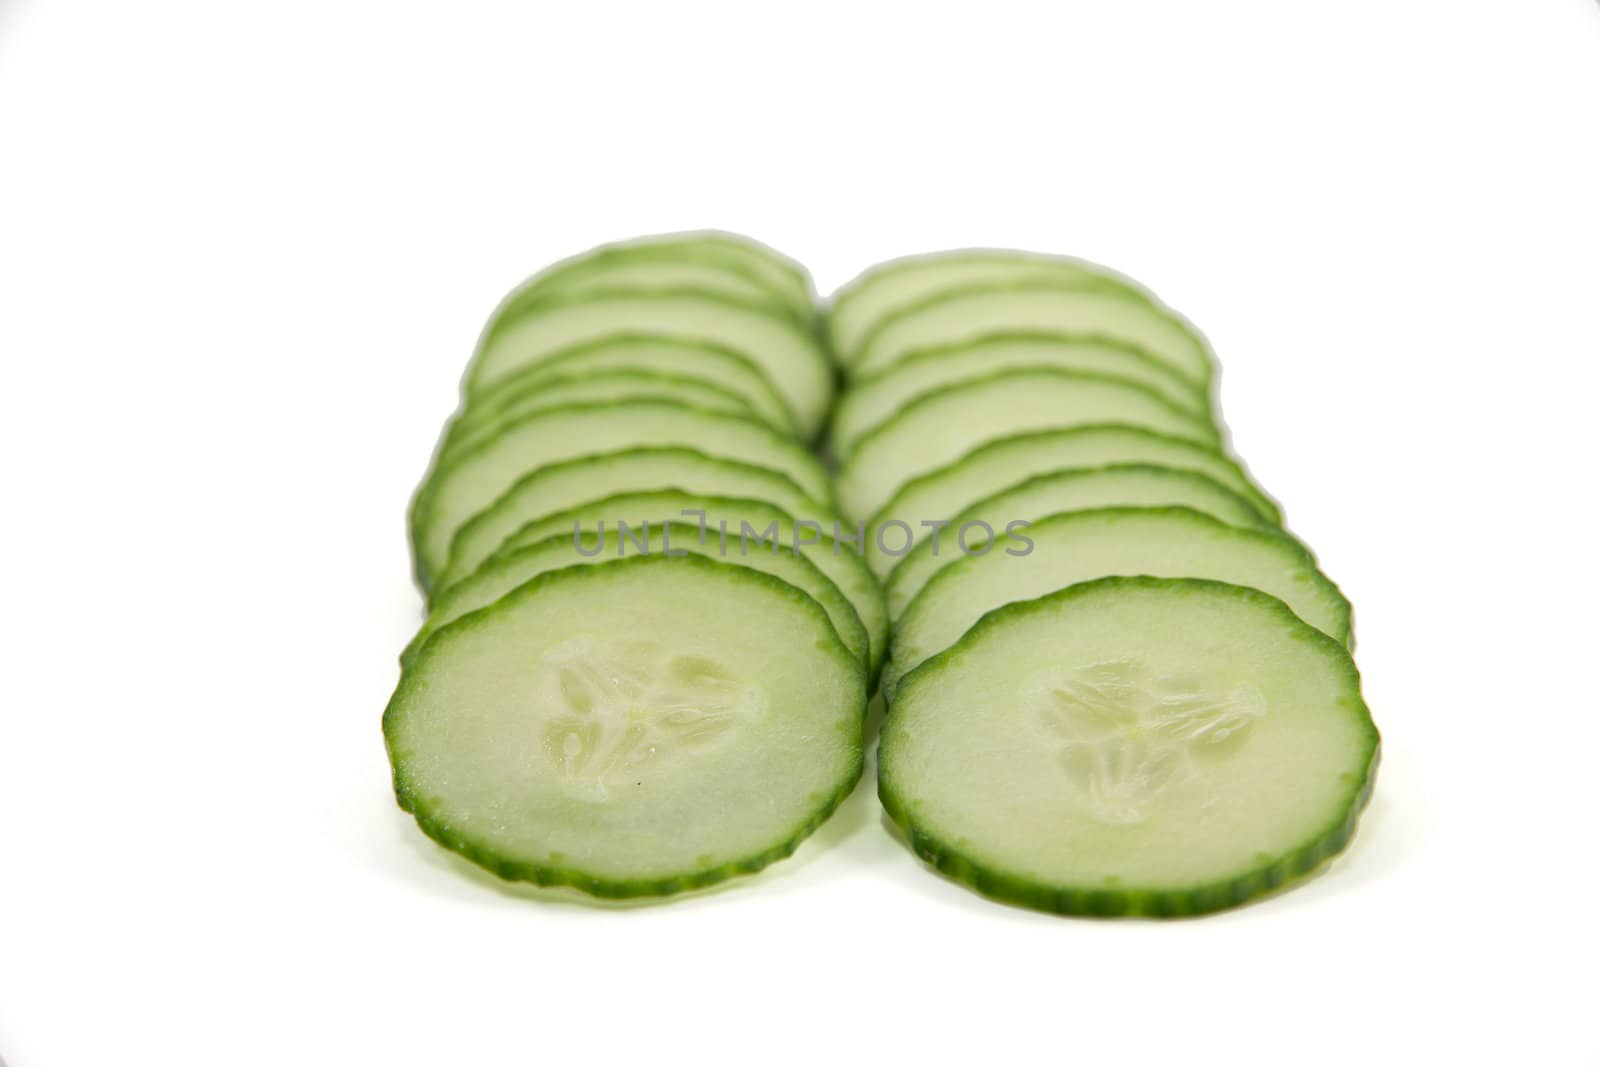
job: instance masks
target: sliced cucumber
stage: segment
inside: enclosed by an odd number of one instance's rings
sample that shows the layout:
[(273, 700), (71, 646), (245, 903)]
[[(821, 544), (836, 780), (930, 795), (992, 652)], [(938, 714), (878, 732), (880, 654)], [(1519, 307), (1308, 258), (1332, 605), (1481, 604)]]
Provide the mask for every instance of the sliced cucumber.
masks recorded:
[(1276, 529), (1242, 497), (1201, 473), (1142, 464), (1128, 464), (1095, 468), (1069, 469), (1038, 476), (977, 502), (949, 520), (940, 537), (926, 536), (895, 566), (884, 585), (890, 617), (895, 619), (937, 571), (969, 552), (986, 552), (990, 541), (1014, 522), (1031, 523), (1059, 513), (1117, 507), (1187, 507), (1234, 526)]
[(657, 373), (691, 376), (739, 394), (764, 420), (789, 432), (799, 433), (782, 398), (764, 371), (741, 352), (722, 346), (656, 334), (635, 333), (612, 335), (563, 350), (504, 379), (474, 401), (469, 410), (498, 405), (502, 393), (524, 388), (540, 381), (619, 369), (640, 369)]
[(1126, 279), (1102, 267), (1079, 260), (1019, 251), (978, 249), (947, 252), (903, 258), (876, 265), (836, 292), (828, 313), (830, 340), (846, 365), (880, 320), (937, 293), (975, 284), (1018, 283), (1032, 281), (1054, 281), (1090, 287), (1120, 289), (1142, 296), (1142, 291)]
[(632, 400), (655, 400), (673, 402), (709, 411), (761, 418), (737, 393), (695, 378), (644, 370), (622, 368), (521, 382), (514, 388), (498, 389), (480, 402), (467, 407), (450, 424), (445, 433), (442, 454), (465, 450), (498, 435), (503, 428), (535, 412), (583, 404), (593, 404)]
[(689, 285), (722, 291), (739, 299), (767, 301), (809, 323), (815, 316), (815, 299), (808, 274), (792, 260), (761, 244), (736, 235), (712, 232), (689, 232), (655, 236), (604, 245), (563, 261), (543, 271), (519, 287), (513, 298), (527, 292), (576, 292), (617, 285)]
[(881, 373), (856, 381), (840, 397), (831, 421), (830, 443), (836, 455), (845, 455), (858, 439), (918, 396), (936, 389), (979, 380), (1002, 370), (1050, 368), (1106, 374), (1131, 381), (1161, 396), (1174, 406), (1202, 418), (1209, 417), (1209, 398), (1145, 353), (1124, 345), (1077, 339), (1065, 334), (1034, 333), (994, 333), (974, 340), (919, 350)]
[[(571, 537), (575, 530), (627, 522), (635, 532), (647, 521), (676, 520), (704, 523), (708, 540), (716, 545), (717, 554), (730, 558), (763, 553), (795, 552), (796, 545), (845, 595), (868, 631), (871, 649), (870, 664), (874, 677), (886, 651), (888, 621), (881, 590), (856, 548), (846, 542), (856, 534), (833, 514), (791, 515), (763, 500), (718, 497), (667, 489), (619, 494), (587, 502), (557, 514), (530, 521), (507, 538), (479, 569), (491, 569), (519, 549), (565, 533)], [(690, 511), (703, 512), (703, 516), (689, 516)]]
[[(1121, 425), (1095, 425), (1068, 429), (1018, 434), (992, 441), (946, 466), (910, 481), (874, 517), (868, 525), (876, 531), (895, 518), (910, 525), (912, 544), (925, 533), (919, 524), (956, 515), (975, 502), (1029, 478), (1064, 468), (1080, 468), (1126, 463), (1144, 463), (1203, 473), (1249, 500), (1262, 517), (1273, 523), (1282, 521), (1276, 505), (1256, 488), (1233, 460), (1213, 450), (1180, 439)], [(875, 573), (886, 576), (905, 552), (900, 541), (889, 539), (887, 549), (877, 536), (867, 538), (865, 554)]]
[(501, 877), (616, 897), (668, 894), (756, 870), (786, 855), (832, 812), (861, 774), (866, 686), (864, 671), (835, 634), (825, 612), (805, 593), (767, 574), (694, 556), (647, 556), (544, 573), (493, 604), (438, 630), (415, 654), (383, 716), (398, 802), (433, 839)]
[(685, 447), (646, 447), (592, 455), (539, 468), (522, 477), (491, 504), (462, 525), (452, 540), (448, 563), (434, 580), (434, 589), (444, 589), (469, 575), (511, 535), (529, 522), (622, 492), (672, 488), (702, 495), (759, 499), (769, 502), (789, 515), (811, 517), (831, 511), (807, 495), (792, 478), (772, 469), (713, 456)]
[(1213, 374), (1210, 350), (1192, 329), (1172, 313), (1130, 293), (1098, 287), (1057, 283), (1028, 283), (972, 286), (938, 293), (885, 317), (864, 341), (856, 361), (851, 366), (853, 378), (879, 372), (925, 347), (974, 339), (996, 331), (1051, 330), (1083, 335), (1134, 345), (1159, 360), (1200, 390), (1208, 393)]
[(494, 501), (522, 476), (542, 465), (632, 446), (679, 445), (776, 469), (794, 479), (812, 498), (828, 499), (828, 479), (816, 458), (798, 443), (756, 420), (700, 410), (672, 403), (643, 400), (571, 407), (535, 413), (503, 428), (498, 436), (443, 458), (425, 479), (412, 506), (412, 536), (418, 576), (425, 587), (446, 563), (451, 540), (462, 524)]
[(838, 498), (846, 514), (856, 518), (874, 515), (906, 482), (950, 463), (988, 441), (1027, 430), (1053, 429), (1107, 422), (1135, 426), (1174, 436), (1202, 446), (1221, 447), (1214, 425), (1178, 409), (1138, 385), (1108, 376), (1049, 369), (1001, 371), (988, 378), (935, 390), (916, 398), (889, 420), (861, 437), (844, 461), (837, 479)]
[(470, 401), (507, 376), (573, 345), (624, 332), (650, 331), (724, 345), (741, 352), (759, 364), (778, 387), (803, 434), (814, 435), (832, 400), (834, 371), (819, 342), (804, 326), (764, 305), (742, 302), (715, 293), (686, 289), (599, 290), (571, 296), (541, 296), (536, 292), (504, 306), (486, 328), (464, 386)]
[(915, 851), (944, 872), (992, 897), (1060, 914), (1172, 916), (1200, 914), (1240, 904), (1318, 867), (1347, 844), (1372, 788), (1380, 744), (1347, 651), (1262, 592), (1211, 582), (1111, 577), (991, 612), (959, 642), (904, 680), (885, 723), (879, 751), (880, 795), (891, 818), (904, 829)]
[[(568, 531), (495, 557), (494, 566), (481, 568), (434, 600), (426, 623), (401, 658), (404, 664), (432, 633), (465, 614), (488, 605), (540, 573), (569, 566), (599, 564), (646, 552), (665, 555), (691, 553), (763, 571), (800, 589), (822, 605), (842, 643), (866, 666), (872, 665), (870, 641), (865, 626), (849, 600), (804, 553), (726, 550), (719, 543), (719, 530), (681, 522), (652, 522), (647, 529), (632, 523), (626, 536), (614, 525), (602, 530)], [(641, 538), (648, 547), (640, 550)]]
[(1257, 588), (1282, 600), (1305, 621), (1344, 645), (1350, 642), (1350, 606), (1334, 584), (1322, 575), (1305, 549), (1285, 534), (1231, 526), (1189, 508), (1113, 508), (1057, 514), (1032, 523), (1020, 536), (998, 537), (989, 553), (952, 560), (936, 572), (897, 618), (890, 658), (884, 677), (885, 690), (892, 698), (900, 679), (918, 665), (952, 645), (987, 612), (1013, 602), (1029, 600), (1073, 584), (1110, 576), (1143, 576), (1208, 579)]

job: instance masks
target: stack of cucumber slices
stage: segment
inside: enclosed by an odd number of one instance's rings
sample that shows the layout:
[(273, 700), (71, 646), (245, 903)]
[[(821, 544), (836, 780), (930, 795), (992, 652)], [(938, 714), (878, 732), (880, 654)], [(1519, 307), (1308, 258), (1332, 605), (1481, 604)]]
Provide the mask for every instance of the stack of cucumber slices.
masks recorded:
[(1351, 608), (1309, 552), (1283, 530), (1278, 509), (1228, 454), (1213, 400), (1213, 356), (1193, 328), (1128, 279), (1079, 261), (1010, 252), (960, 252), (895, 261), (872, 269), (839, 292), (828, 317), (829, 336), (849, 379), (828, 430), (841, 510), (870, 529), (864, 552), (885, 589), (893, 636), (881, 683), (890, 704), (879, 748), (880, 798), (917, 852), (953, 877), (999, 899), (1062, 913), (1172, 916), (1205, 913), (1238, 904), (1310, 871), (1348, 842), (1372, 784), (1379, 744), (1351, 661)]
[(889, 262), (849, 283), (820, 317), (809, 278), (795, 263), (743, 237), (702, 233), (650, 238), (596, 249), (539, 273), (504, 299), (484, 330), (409, 516), (414, 569), (429, 606), (383, 720), (398, 799), (431, 838), (502, 877), (614, 896), (665, 895), (755, 870), (790, 853), (847, 796), (862, 772), (866, 701), (880, 683), (887, 705), (878, 758), (880, 798), (915, 850), (951, 876), (993, 897), (1059, 913), (1177, 916), (1233, 907), (1308, 872), (1345, 846), (1372, 787), (1379, 744), (1352, 661), (1351, 607), (1230, 452), (1214, 406), (1214, 356), (1193, 328), (1129, 279), (1080, 261), (1015, 252), (956, 252)]
[(809, 446), (830, 411), (837, 372), (820, 335), (810, 279), (795, 264), (758, 244), (728, 235), (691, 233), (603, 247), (542, 272), (511, 294), (492, 315), (465, 376), (462, 403), (445, 428), (410, 512), (415, 573), (429, 600), (428, 619), (402, 655), (403, 676), (383, 720), (398, 799), (430, 837), (503, 877), (615, 896), (661, 895), (712, 883), (785, 857), (850, 791), (861, 775), (868, 682), (886, 650), (887, 619), (880, 590), (861, 552), (836, 552), (832, 481)]

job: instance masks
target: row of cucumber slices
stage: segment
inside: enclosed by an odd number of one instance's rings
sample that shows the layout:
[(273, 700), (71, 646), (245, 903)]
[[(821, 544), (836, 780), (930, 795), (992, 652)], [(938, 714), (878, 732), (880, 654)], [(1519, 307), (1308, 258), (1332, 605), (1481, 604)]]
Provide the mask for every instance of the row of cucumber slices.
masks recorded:
[(663, 895), (757, 869), (791, 852), (855, 785), (862, 771), (865, 704), (886, 649), (887, 617), (880, 588), (862, 552), (842, 547), (831, 479), (811, 447), (831, 408), (837, 372), (822, 333), (808, 276), (769, 248), (727, 235), (693, 233), (603, 247), (547, 269), (513, 292), (491, 316), (464, 379), (461, 404), (444, 429), (409, 515), (416, 578), (429, 597), (427, 619), (402, 655), (403, 675), (383, 720), (398, 799), (430, 837), (503, 877), (616, 896)]
[(879, 760), (881, 799), (920, 855), (989, 895), (1058, 912), (1185, 915), (1236, 904), (1309, 870), (1344, 845), (1371, 787), (1378, 745), (1350, 658), (1350, 607), (1229, 450), (1215, 411), (1213, 357), (1195, 330), (1128, 279), (1079, 261), (1010, 252), (967, 252), (896, 261), (866, 272), (819, 317), (808, 276), (788, 259), (741, 237), (695, 233), (606, 246), (547, 269), (509, 295), (489, 320), (410, 513), (414, 569), (429, 602), (384, 721), (398, 799), (432, 838), (501, 876), (613, 896), (663, 895), (756, 869), (791, 852), (851, 789), (862, 771), (865, 703), (880, 681), (889, 703)]
[(1282, 528), (1279, 509), (1229, 453), (1215, 408), (1213, 356), (1189, 325), (1128, 279), (1075, 260), (1002, 252), (960, 252), (895, 261), (870, 270), (836, 296), (827, 329), (849, 379), (829, 428), (841, 510), (868, 525), (867, 560), (884, 585), (893, 636), (881, 684), (890, 703), (879, 750), (879, 796), (918, 853), (955, 878), (1000, 899), (1063, 913), (1189, 915), (1236, 905), (1313, 869), (1348, 842), (1371, 788), (1379, 746), (1353, 664), (1350, 606), (1310, 553)]

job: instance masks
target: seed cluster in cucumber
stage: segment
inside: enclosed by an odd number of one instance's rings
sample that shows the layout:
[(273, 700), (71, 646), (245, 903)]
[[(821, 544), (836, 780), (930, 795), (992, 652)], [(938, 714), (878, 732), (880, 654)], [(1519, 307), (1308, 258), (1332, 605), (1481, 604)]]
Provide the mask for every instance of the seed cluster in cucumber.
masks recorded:
[(879, 745), (879, 794), (916, 853), (957, 880), (1000, 900), (1066, 914), (1185, 916), (1236, 906), (1305, 875), (1345, 847), (1373, 786), (1379, 743), (1353, 664), (1350, 606), (1228, 448), (1214, 398), (1214, 356), (1192, 326), (1128, 278), (1078, 260), (981, 250), (908, 258), (873, 267), (834, 296), (826, 327), (847, 379), (828, 430), (841, 511), (867, 525), (866, 562), (885, 583), (891, 638), (881, 683), (889, 705)]
[(461, 403), (445, 427), (410, 508), (414, 574), (428, 598), (428, 618), (402, 655), (402, 676), (383, 718), (397, 798), (429, 837), (497, 876), (613, 897), (666, 895), (755, 871), (787, 855), (830, 814), (861, 776), (867, 691), (887, 649), (887, 617), (879, 584), (859, 548), (840, 550), (832, 481), (810, 446), (832, 405), (836, 368), (821, 332), (809, 276), (771, 249), (728, 234), (680, 234), (602, 247), (542, 271), (507, 297), (490, 317), (464, 378)]

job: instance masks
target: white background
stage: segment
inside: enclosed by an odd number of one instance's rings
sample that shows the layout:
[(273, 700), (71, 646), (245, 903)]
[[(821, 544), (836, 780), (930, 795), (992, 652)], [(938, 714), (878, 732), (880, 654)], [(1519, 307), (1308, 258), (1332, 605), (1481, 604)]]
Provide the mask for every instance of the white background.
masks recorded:
[[(13, 1067), (90, 1065), (846, 1062), (1600, 1063), (1597, 883), (1600, 729), (1594, 553), (1600, 329), (1600, 6), (1588, 0), (1405, 0), (910, 4), (85, 3), (0, 0), (0, 424), (7, 574), (0, 698), (0, 1055)], [(665, 906), (609, 910), (492, 884), (425, 841), (392, 803), (377, 721), (420, 606), (409, 581), (401, 515), (479, 325), (504, 289), (543, 263), (606, 239), (702, 225), (747, 231), (808, 263), (825, 291), (886, 256), (970, 244), (1026, 246), (1100, 259), (1141, 279), (1205, 327), (1224, 361), (1223, 402), (1238, 448), (1357, 606), (1366, 692), (1386, 738), (1379, 792), (1352, 850), (1303, 888), (1230, 914), (1171, 924), (1063, 920), (991, 904), (927, 872), (888, 836), (866, 788), (796, 857), (754, 880)]]

